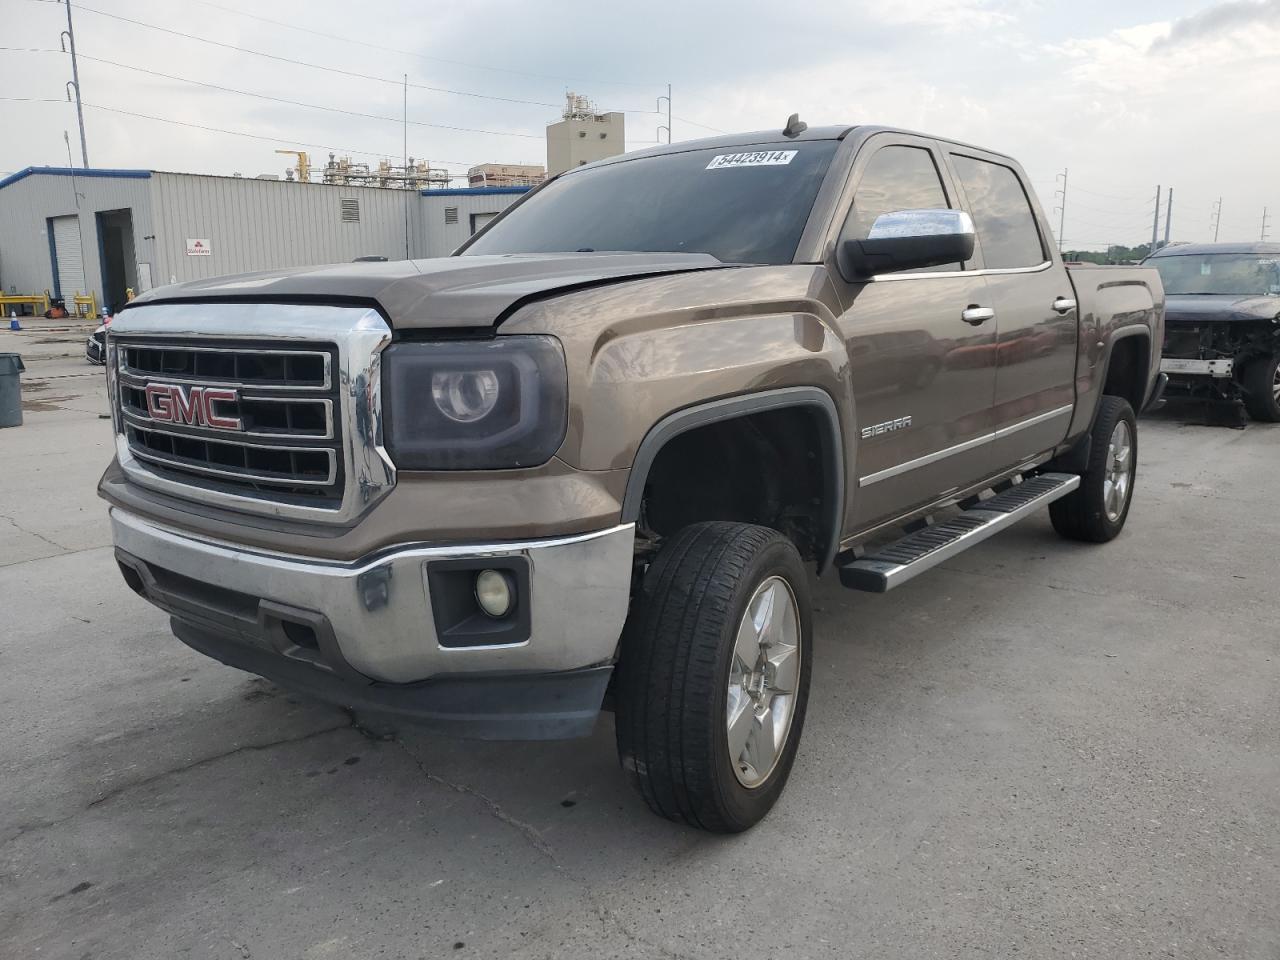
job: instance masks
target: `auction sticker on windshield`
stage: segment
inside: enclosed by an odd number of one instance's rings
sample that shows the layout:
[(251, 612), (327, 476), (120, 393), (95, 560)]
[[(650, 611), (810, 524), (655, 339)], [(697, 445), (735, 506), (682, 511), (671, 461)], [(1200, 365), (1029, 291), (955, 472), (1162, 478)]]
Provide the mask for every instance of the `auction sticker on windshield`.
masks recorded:
[(709, 170), (736, 167), (745, 167), (789, 164), (799, 151), (793, 150), (783, 150), (781, 151), (763, 151), (718, 155), (712, 158), (705, 169)]

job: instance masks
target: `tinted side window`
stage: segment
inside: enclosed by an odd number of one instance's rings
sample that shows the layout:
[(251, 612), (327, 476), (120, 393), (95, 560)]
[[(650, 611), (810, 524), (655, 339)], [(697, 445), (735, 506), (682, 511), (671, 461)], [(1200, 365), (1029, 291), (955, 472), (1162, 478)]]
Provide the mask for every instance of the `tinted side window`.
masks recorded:
[(1024, 189), (1014, 171), (1010, 167), (959, 155), (952, 155), (952, 161), (964, 191), (975, 226), (985, 267), (989, 269), (1005, 269), (1040, 265), (1047, 259), (1035, 217)]
[(915, 209), (945, 209), (950, 206), (932, 156), (928, 149), (908, 146), (887, 146), (877, 151), (867, 164), (855, 194), (845, 236), (854, 239), (866, 239), (877, 216), (890, 212)]

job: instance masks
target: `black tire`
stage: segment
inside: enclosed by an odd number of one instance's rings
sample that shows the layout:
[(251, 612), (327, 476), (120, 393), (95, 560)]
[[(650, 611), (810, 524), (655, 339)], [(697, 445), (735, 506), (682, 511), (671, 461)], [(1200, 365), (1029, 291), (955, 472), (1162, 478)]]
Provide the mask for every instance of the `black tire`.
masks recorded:
[(1280, 399), (1277, 395), (1277, 387), (1280, 383), (1277, 372), (1280, 367), (1280, 354), (1256, 358), (1245, 367), (1241, 383), (1244, 404), (1252, 419), (1264, 422), (1280, 422)]
[[(787, 781), (801, 735), (811, 674), (811, 606), (805, 569), (794, 545), (778, 531), (745, 523), (705, 522), (682, 529), (664, 545), (645, 577), (624, 632), (616, 686), (616, 734), (621, 766), (648, 806), (658, 815), (714, 832), (731, 833), (749, 829), (772, 808)], [(740, 781), (728, 748), (729, 687), (738, 627), (757, 588), (777, 588), (774, 576), (786, 582), (798, 617), (798, 663), (790, 723), (771, 769), (758, 784), (746, 786)]]
[[(1050, 517), (1055, 530), (1064, 538), (1086, 542), (1103, 543), (1114, 539), (1123, 529), (1130, 508), (1136, 476), (1138, 441), (1136, 417), (1128, 401), (1120, 397), (1104, 395), (1092, 428), (1088, 466), (1076, 491), (1050, 504)], [(1127, 481), (1121, 508), (1110, 516), (1107, 505), (1109, 448), (1113, 434), (1121, 422), (1127, 425), (1130, 442)]]

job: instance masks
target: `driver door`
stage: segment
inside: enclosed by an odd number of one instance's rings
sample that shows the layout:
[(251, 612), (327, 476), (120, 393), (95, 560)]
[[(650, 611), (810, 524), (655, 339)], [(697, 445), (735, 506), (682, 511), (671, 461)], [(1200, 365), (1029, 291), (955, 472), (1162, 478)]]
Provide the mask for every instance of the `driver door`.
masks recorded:
[[(981, 265), (972, 261), (848, 282), (833, 268), (831, 272), (845, 310), (838, 320), (849, 356), (855, 419), (858, 427), (857, 486), (850, 526), (863, 529), (898, 517), (990, 475), (995, 469), (992, 448), (998, 331), (986, 279), (976, 271)], [(866, 238), (878, 215), (897, 211), (961, 207), (934, 142), (923, 138), (887, 134), (867, 141), (854, 164), (850, 205), (842, 237)]]

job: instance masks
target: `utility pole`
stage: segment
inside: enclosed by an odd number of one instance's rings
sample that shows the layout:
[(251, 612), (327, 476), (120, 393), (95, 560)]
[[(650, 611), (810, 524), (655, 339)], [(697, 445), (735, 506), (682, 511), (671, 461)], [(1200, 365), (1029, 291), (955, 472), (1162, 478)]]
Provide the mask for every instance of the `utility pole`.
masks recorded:
[(1069, 168), (1064, 168), (1063, 174), (1058, 175), (1062, 181), (1062, 187), (1054, 192), (1060, 196), (1061, 200), (1058, 209), (1060, 217), (1059, 223), (1058, 240), (1059, 252), (1062, 253), (1064, 242), (1065, 218), (1065, 208), (1067, 196), (1067, 189)]
[(667, 85), (668, 92), (666, 96), (659, 96), (656, 101), (656, 109), (660, 115), (662, 108), (662, 101), (666, 100), (666, 108), (667, 122), (665, 126), (659, 125), (658, 129), (661, 130), (665, 129), (667, 134), (667, 143), (670, 144), (672, 140), (672, 130), (671, 125), (672, 121), (671, 110), (671, 84)]
[(1172, 186), (1168, 192), (1167, 207), (1165, 222), (1164, 246), (1168, 246), (1171, 238), (1171, 223), (1173, 199), (1173, 190)]
[(1220, 197), (1214, 205), (1213, 215), (1213, 242), (1218, 242), (1222, 207), (1222, 198)]
[(1268, 208), (1264, 206), (1262, 218), (1262, 225), (1260, 241), (1265, 243), (1268, 238), (1269, 222), (1269, 217)]
[(407, 72), (404, 76), (403, 97), (403, 166), (405, 178), (404, 213), (405, 259), (410, 259), (410, 206), (409, 197), (410, 175), (407, 148), (408, 127), (407, 114)]
[(667, 85), (668, 93), (666, 97), (667, 103), (667, 121), (668, 143), (671, 144), (672, 134), (672, 88), (670, 83)]
[[(78, 76), (78, 66), (72, 18), (72, 11), (71, 0), (65, 0), (67, 11), (67, 30), (62, 32), (60, 39), (62, 46), (63, 52), (68, 52), (68, 44), (71, 59), (73, 78), (66, 86), (74, 90), (74, 99), (77, 113), (83, 166), (87, 169), (89, 164), (81, 98), (81, 91)], [(68, 89), (68, 101), (72, 98)]]
[(1155, 252), (1158, 239), (1159, 222), (1159, 218), (1162, 190), (1162, 186), (1158, 185), (1156, 193), (1153, 223), (1153, 232), (1149, 255)]

